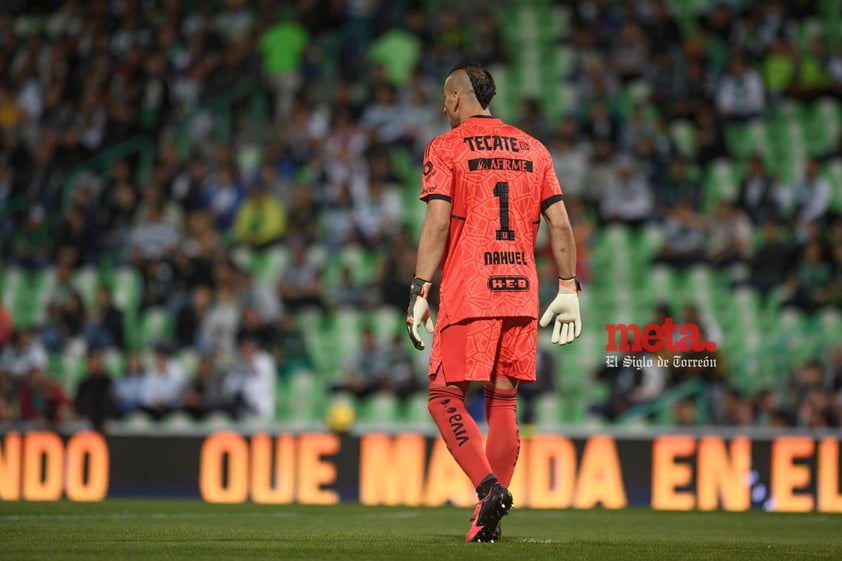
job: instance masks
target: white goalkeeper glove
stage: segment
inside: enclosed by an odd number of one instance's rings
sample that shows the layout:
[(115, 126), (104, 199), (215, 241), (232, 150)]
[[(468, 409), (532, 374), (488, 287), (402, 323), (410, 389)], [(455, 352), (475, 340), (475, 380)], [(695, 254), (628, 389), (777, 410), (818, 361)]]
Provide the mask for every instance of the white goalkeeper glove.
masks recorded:
[(573, 341), (581, 332), (581, 321), (578, 296), (578, 292), (582, 287), (575, 277), (571, 279), (559, 279), (558, 294), (548, 307), (542, 316), (539, 323), (541, 327), (545, 327), (555, 318), (551, 342), (555, 344), (564, 345)]
[(413, 279), (410, 290), (410, 299), (407, 311), (406, 325), (409, 336), (416, 349), (422, 350), (426, 347), (420, 336), (419, 329), (422, 323), (429, 334), (434, 332), (434, 323), (430, 313), (429, 303), (427, 299), (432, 283), (423, 279), (417, 277)]

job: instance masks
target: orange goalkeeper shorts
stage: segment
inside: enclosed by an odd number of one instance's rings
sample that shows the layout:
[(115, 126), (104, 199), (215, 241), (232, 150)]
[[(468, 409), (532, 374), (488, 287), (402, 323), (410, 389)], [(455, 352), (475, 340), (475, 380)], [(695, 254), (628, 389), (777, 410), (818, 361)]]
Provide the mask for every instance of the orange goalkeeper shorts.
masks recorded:
[(536, 381), (537, 319), (524, 317), (503, 318), (477, 318), (450, 325), (436, 332), (432, 345), (429, 375), (431, 385), (441, 385), (469, 381), (488, 381), (494, 376), (505, 376), (525, 382)]

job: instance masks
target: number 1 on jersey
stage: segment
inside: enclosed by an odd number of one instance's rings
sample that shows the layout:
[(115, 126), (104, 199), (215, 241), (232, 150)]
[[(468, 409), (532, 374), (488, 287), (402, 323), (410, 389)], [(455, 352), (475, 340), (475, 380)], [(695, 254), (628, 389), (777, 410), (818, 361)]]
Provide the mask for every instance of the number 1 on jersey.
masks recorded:
[(515, 237), (515, 232), (509, 228), (509, 186), (508, 182), (497, 182), (493, 191), (494, 196), (499, 198), (500, 225), (500, 229), (496, 230), (496, 240), (514, 241)]

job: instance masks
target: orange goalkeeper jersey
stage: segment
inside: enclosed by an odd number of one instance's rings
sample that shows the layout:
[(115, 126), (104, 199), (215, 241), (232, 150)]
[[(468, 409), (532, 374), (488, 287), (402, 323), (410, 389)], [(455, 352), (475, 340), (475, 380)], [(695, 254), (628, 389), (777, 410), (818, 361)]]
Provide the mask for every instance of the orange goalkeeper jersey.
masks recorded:
[(493, 117), (476, 116), (430, 142), (425, 152), (421, 200), (444, 199), (453, 203), (448, 244), (443, 258), (439, 313), (436, 324), (442, 328), (469, 318), (538, 317), (538, 280), (534, 257), (534, 247), (542, 210), (562, 199), (562, 193), (549, 153), (544, 145), (524, 132)]

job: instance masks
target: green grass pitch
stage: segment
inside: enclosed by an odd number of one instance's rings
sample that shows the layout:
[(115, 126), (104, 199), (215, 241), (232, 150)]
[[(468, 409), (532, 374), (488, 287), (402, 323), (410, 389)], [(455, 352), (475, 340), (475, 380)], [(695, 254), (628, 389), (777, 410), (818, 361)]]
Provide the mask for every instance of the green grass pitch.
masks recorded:
[(504, 520), (503, 542), (494, 544), (465, 544), (464, 539), (470, 511), (463, 508), (366, 507), (354, 504), (318, 506), (211, 505), (195, 501), (111, 500), (101, 503), (0, 503), (0, 556), (4, 561), (135, 560), (363, 560), (411, 560), (462, 561), (475, 559), (554, 560), (749, 560), (842, 559), (842, 515), (808, 514), (697, 512), (659, 512), (646, 509), (577, 511), (513, 509)]

